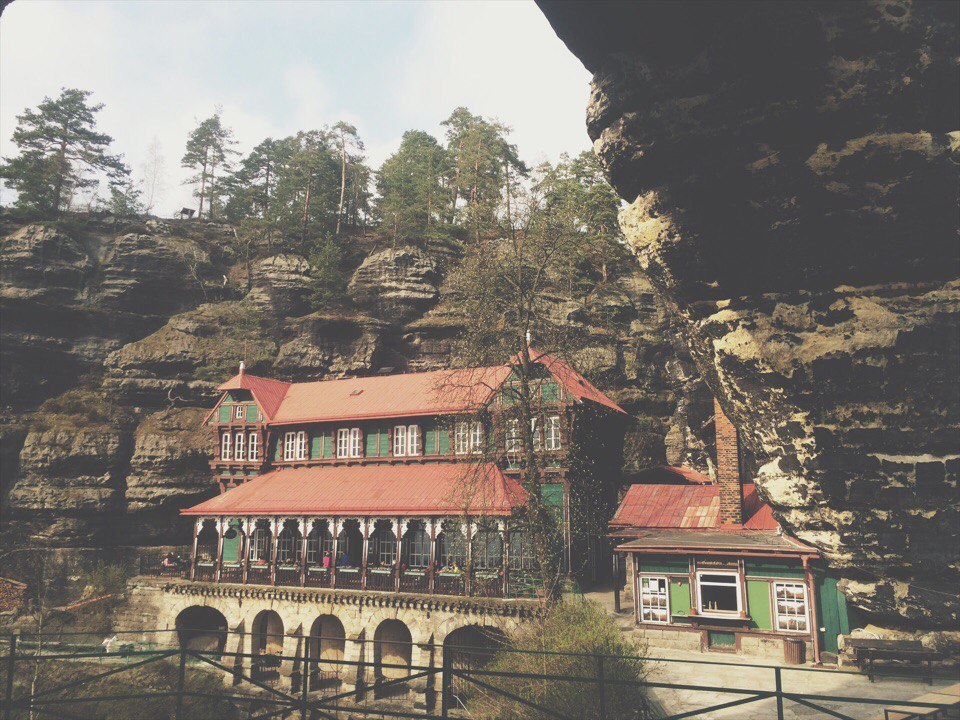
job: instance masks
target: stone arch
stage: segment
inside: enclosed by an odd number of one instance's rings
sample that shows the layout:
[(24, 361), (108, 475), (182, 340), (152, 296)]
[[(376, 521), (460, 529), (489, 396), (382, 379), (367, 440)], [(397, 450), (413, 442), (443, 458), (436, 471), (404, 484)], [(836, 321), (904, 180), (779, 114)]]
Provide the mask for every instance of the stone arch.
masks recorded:
[(308, 650), (310, 661), (309, 689), (318, 689), (329, 684), (339, 683), (346, 674), (346, 666), (323, 661), (344, 660), (346, 645), (346, 635), (343, 623), (335, 615), (325, 614), (315, 618), (311, 628), (308, 643)]
[(396, 619), (387, 619), (378, 624), (374, 637), (374, 659), (375, 693), (379, 698), (397, 694), (405, 694), (408, 688), (404, 685), (397, 685), (386, 688), (384, 692), (378, 692), (377, 687), (380, 683), (409, 676), (412, 659), (412, 637), (409, 629), (405, 623)]
[[(482, 668), (492, 660), (497, 649), (506, 645), (506, 634), (496, 626), (465, 625), (457, 628), (448, 633), (443, 641), (444, 661), (455, 669), (469, 670)], [(451, 689), (454, 695), (461, 695), (469, 690), (469, 683), (455, 675), (452, 681)]]
[(175, 620), (175, 624), (179, 645), (185, 649), (209, 652), (214, 652), (220, 655), (224, 652), (227, 640), (228, 626), (227, 620), (221, 612), (209, 606), (192, 605), (185, 608), (179, 612)]
[(279, 677), (280, 657), (283, 653), (284, 637), (284, 629), (283, 622), (279, 614), (273, 610), (262, 610), (255, 617), (251, 626), (252, 638), (252, 653), (254, 657), (252, 665), (252, 675), (256, 678)]

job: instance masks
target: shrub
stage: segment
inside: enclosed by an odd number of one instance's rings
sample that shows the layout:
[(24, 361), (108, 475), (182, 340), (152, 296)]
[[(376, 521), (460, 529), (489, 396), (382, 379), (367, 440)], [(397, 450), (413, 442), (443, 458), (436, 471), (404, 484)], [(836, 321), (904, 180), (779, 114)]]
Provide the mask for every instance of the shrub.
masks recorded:
[[(541, 620), (530, 624), (508, 637), (508, 648), (498, 652), (486, 670), (499, 672), (589, 678), (598, 677), (598, 656), (603, 655), (603, 673), (606, 681), (643, 680), (645, 671), (641, 657), (644, 649), (638, 644), (624, 637), (610, 618), (595, 603), (578, 600), (568, 600), (552, 606)], [(566, 717), (587, 720), (599, 717), (599, 688), (598, 683), (534, 678), (478, 676), (479, 680)], [(466, 703), (472, 717), (482, 720), (547, 720), (551, 715), (524, 705), (496, 692), (473, 686)], [(651, 717), (643, 687), (608, 683), (604, 693), (607, 720), (636, 720)], [(549, 654), (533, 654), (529, 651), (545, 651)]]

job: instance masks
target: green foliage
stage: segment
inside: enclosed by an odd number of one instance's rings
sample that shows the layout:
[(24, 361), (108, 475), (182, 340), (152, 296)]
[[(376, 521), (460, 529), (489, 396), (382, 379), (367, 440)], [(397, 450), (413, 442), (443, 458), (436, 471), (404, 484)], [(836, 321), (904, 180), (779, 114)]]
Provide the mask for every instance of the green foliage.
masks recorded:
[[(605, 680), (624, 681), (642, 681), (645, 674), (641, 647), (623, 635), (609, 616), (595, 603), (570, 600), (549, 606), (545, 618), (526, 625), (508, 638), (508, 650), (499, 651), (485, 669), (493, 672), (555, 675), (579, 678), (596, 678), (598, 673), (598, 655), (604, 655), (603, 670)], [(566, 717), (590, 720), (599, 717), (599, 696), (597, 683), (526, 678), (484, 676), (483, 681)], [(518, 703), (496, 693), (477, 688), (469, 697), (466, 704), (476, 720), (547, 720), (551, 715)], [(652, 717), (642, 686), (606, 685), (606, 718), (639, 720)], [(531, 651), (550, 653), (545, 655), (527, 654)]]
[(198, 218), (203, 215), (204, 201), (208, 199), (208, 218), (214, 218), (222, 202), (222, 198), (227, 189), (224, 185), (222, 177), (217, 176), (218, 168), (223, 176), (231, 169), (232, 157), (238, 153), (233, 147), (236, 143), (231, 130), (222, 124), (219, 108), (212, 116), (201, 121), (188, 137), (185, 152), (180, 165), (196, 172), (184, 182), (195, 186), (195, 195), (199, 201)]
[(347, 288), (347, 279), (342, 267), (344, 252), (337, 240), (329, 235), (323, 235), (315, 243), (309, 258), (311, 269), (311, 280), (309, 302), (313, 310), (325, 310), (343, 305)]
[(8, 186), (18, 192), (17, 205), (47, 213), (56, 213), (65, 208), (79, 190), (96, 187), (99, 183), (96, 174), (102, 173), (113, 183), (130, 175), (120, 156), (107, 154), (107, 148), (112, 141), (111, 137), (96, 130), (96, 114), (103, 108), (102, 104), (92, 105), (87, 101), (92, 92), (75, 89), (63, 89), (56, 99), (45, 98), (36, 109), (27, 109), (17, 117), (17, 125), (12, 138), (21, 153), (15, 158), (5, 158), (0, 170), (0, 176)]
[(140, 199), (142, 192), (131, 179), (127, 178), (111, 186), (111, 195), (106, 207), (115, 215), (121, 216), (138, 215), (144, 213), (146, 209)]
[(124, 567), (119, 564), (100, 564), (81, 573), (79, 580), (79, 585), (87, 589), (91, 597), (110, 594), (118, 594), (124, 592), (126, 588), (127, 575)]

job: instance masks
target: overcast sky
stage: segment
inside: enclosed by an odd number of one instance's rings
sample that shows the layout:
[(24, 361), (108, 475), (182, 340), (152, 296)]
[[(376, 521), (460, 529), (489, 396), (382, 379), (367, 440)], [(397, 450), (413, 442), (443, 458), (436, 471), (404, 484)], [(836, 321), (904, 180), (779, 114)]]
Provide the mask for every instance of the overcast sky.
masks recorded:
[[(590, 75), (558, 39), (532, 0), (282, 2), (171, 0), (16, 0), (0, 17), (0, 155), (16, 154), (11, 139), (16, 114), (69, 86), (93, 91), (95, 101), (106, 104), (99, 117), (101, 129), (114, 137), (114, 145), (137, 174), (153, 137), (159, 139), (166, 162), (169, 187), (157, 212), (165, 216), (192, 200), (180, 183), (187, 173), (178, 166), (186, 137), (196, 122), (222, 105), (224, 122), (233, 129), (243, 152), (267, 137), (279, 137), (344, 119), (356, 125), (367, 146), (370, 163), (377, 167), (396, 148), (405, 129), (424, 129), (442, 137), (439, 123), (458, 105), (509, 124), (523, 159), (531, 163), (590, 148), (583, 121)], [(2, 192), (0, 202), (9, 202), (9, 191)]]

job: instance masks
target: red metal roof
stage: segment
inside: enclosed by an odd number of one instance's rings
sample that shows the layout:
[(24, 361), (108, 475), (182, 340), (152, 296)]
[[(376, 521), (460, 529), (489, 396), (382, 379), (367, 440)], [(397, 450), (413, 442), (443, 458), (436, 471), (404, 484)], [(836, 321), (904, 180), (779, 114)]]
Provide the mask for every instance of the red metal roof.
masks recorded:
[(721, 525), (719, 514), (719, 488), (715, 485), (690, 485), (636, 484), (629, 488), (614, 517), (609, 524), (611, 528), (635, 527), (640, 528), (667, 528), (753, 530), (776, 530), (779, 526), (769, 506), (761, 502), (753, 484), (744, 485), (744, 514), (747, 519), (742, 525)]
[(531, 359), (540, 363), (553, 374), (566, 391), (570, 395), (581, 401), (589, 400), (621, 414), (627, 414), (623, 409), (604, 394), (566, 362), (549, 354), (531, 348)]
[(193, 507), (180, 511), (186, 515), (332, 515), (338, 516), (478, 515), (508, 515), (526, 502), (526, 493), (517, 481), (504, 475), (494, 463), (432, 463), (428, 464), (363, 464), (281, 469), (268, 473)]
[(627, 477), (631, 483), (655, 484), (690, 484), (705, 485), (713, 483), (711, 478), (690, 467), (661, 465), (641, 470), (631, 474)]
[(251, 375), (242, 372), (218, 387), (219, 391), (225, 391), (243, 389), (251, 391), (256, 401), (259, 405), (267, 420), (272, 420), (292, 384), (288, 382), (280, 381)]

